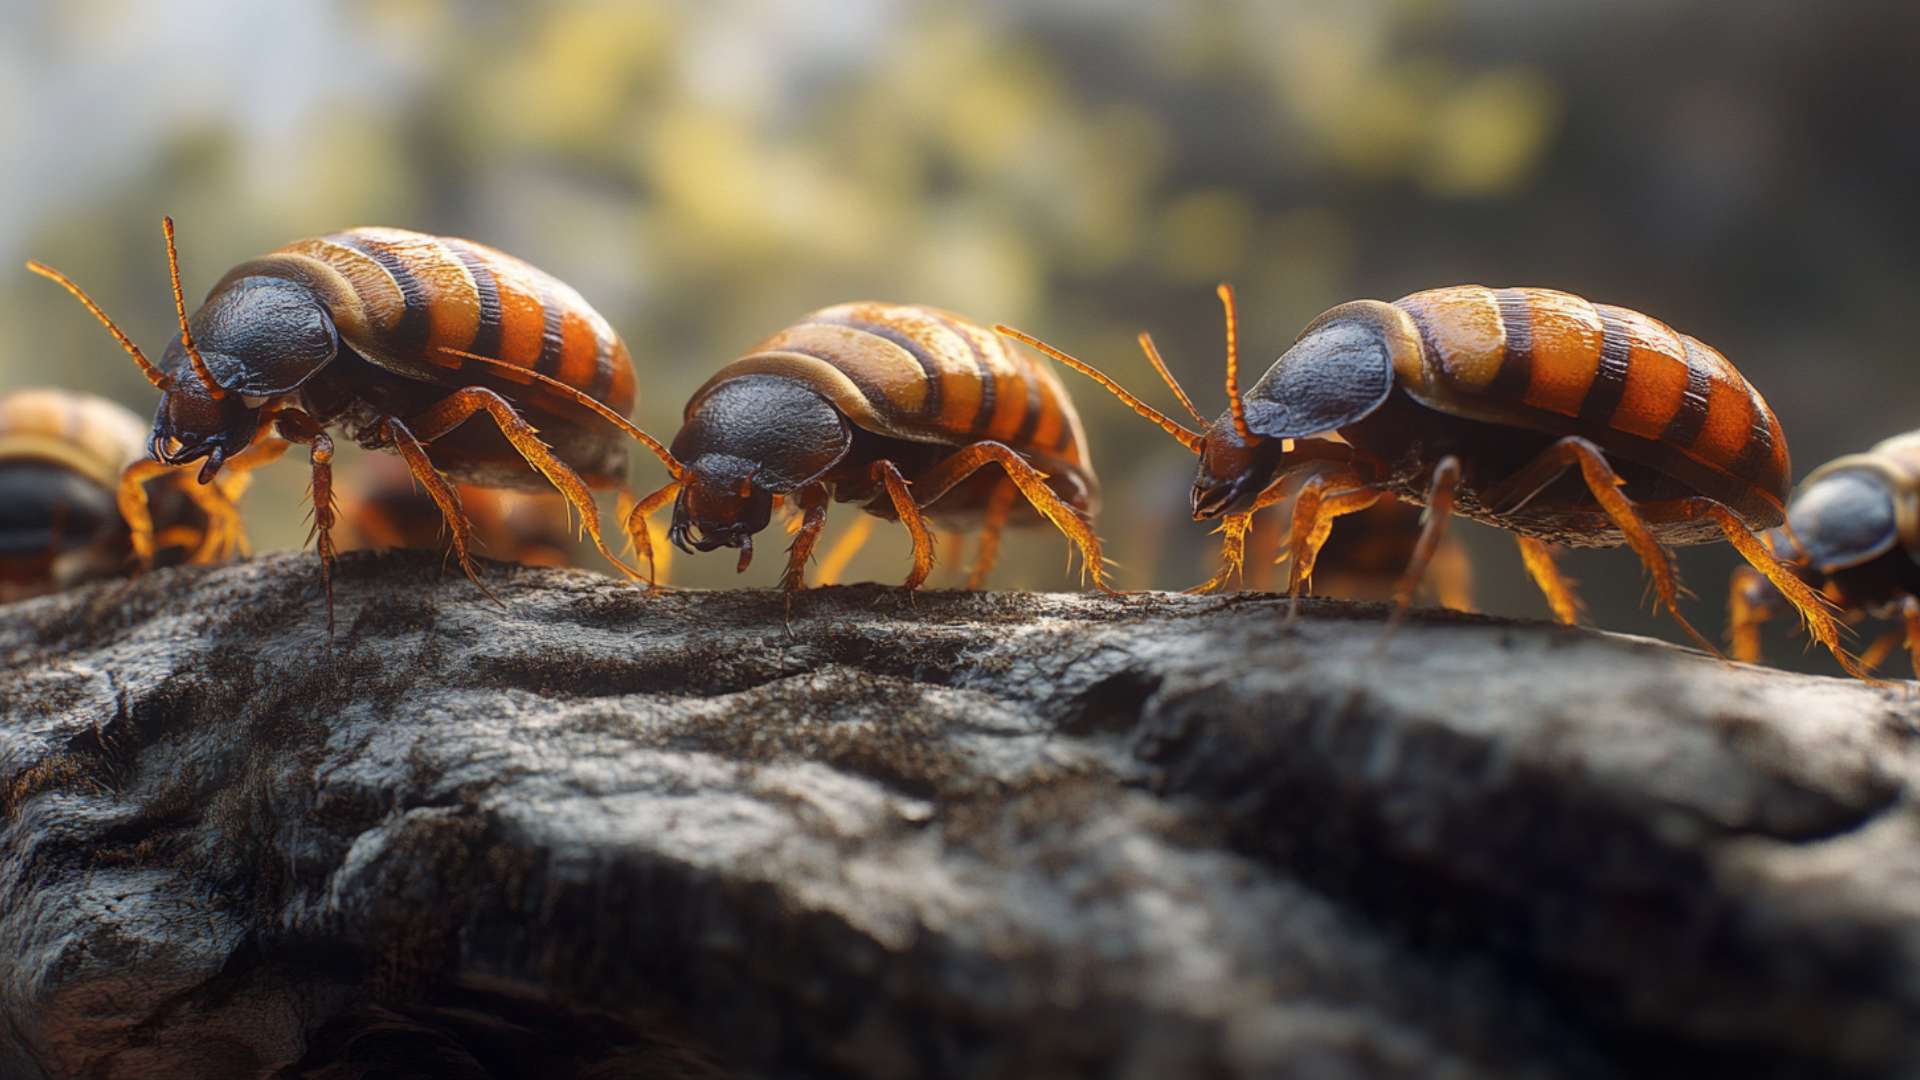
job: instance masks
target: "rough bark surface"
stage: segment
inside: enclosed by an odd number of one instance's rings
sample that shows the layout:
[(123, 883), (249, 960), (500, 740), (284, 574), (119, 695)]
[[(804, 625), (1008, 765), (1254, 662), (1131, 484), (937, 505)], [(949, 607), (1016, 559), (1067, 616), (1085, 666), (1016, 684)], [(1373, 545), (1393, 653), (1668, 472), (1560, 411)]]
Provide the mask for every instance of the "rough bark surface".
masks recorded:
[(1308, 602), (1294, 623), (1273, 597), (920, 594), (862, 586), (806, 593), (786, 626), (779, 596), (763, 591), (652, 594), (585, 573), (489, 568), (497, 606), (430, 557), (348, 557), (337, 578), (340, 629), (327, 640), (313, 560), (286, 555), (90, 588), (0, 612), (0, 1076), (1303, 1076), (1912, 1075), (1920, 1066), (1920, 764), (1913, 703), (1902, 691), (1736, 666), (1643, 640), (1468, 616), (1418, 613), (1381, 649), (1378, 607)]

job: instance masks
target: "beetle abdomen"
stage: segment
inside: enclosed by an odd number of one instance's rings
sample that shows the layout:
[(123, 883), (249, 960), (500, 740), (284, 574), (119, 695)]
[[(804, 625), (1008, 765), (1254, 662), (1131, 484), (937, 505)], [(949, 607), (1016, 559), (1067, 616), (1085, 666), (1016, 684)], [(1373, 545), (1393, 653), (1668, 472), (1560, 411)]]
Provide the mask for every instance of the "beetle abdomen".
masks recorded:
[(122, 406), (94, 395), (51, 389), (27, 389), (0, 395), (0, 460), (45, 459), (64, 465), (112, 490), (124, 466), (144, 455), (148, 425)]
[(1077, 413), (1053, 373), (991, 332), (950, 313), (929, 307), (866, 302), (824, 308), (766, 339), (746, 355), (723, 368), (689, 400), (686, 415), (690, 419), (711, 388), (725, 380), (753, 373), (779, 374), (801, 380), (827, 397), (856, 425), (884, 435), (912, 441), (957, 445), (988, 439), (1086, 470), (1085, 437)]
[(1720, 352), (1642, 313), (1547, 289), (1467, 285), (1424, 291), (1400, 299), (1391, 305), (1408, 315), (1421, 340), (1423, 357), (1396, 357), (1396, 372), (1415, 399), (1446, 412), (1559, 432), (1582, 434), (1603, 445), (1619, 445), (1622, 436), (1657, 444), (1783, 500), (1792, 482), (1788, 449), (1780, 425), (1762, 397)]
[(215, 296), (231, 282), (252, 274), (300, 279), (321, 293), (344, 339), (372, 362), (407, 375), (439, 381), (463, 369), (478, 377), (512, 377), (442, 351), (455, 348), (532, 370), (583, 392), (624, 415), (634, 403), (635, 377), (628, 349), (607, 323), (573, 288), (520, 259), (475, 242), (388, 228), (358, 228), (296, 242), (234, 268), (212, 291)]

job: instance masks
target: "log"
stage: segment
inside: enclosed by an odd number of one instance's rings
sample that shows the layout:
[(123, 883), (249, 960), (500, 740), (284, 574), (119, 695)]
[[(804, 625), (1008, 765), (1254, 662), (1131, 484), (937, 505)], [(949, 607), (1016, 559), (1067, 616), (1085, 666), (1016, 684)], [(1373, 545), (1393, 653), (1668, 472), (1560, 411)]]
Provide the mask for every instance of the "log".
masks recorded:
[(1735, 665), (1643, 639), (1461, 614), (1419, 611), (1388, 640), (1379, 606), (1258, 596), (905, 593), (878, 585), (812, 590), (792, 606), (765, 590), (652, 593), (587, 573), (488, 566), (493, 601), (428, 555), (347, 556), (336, 575), (340, 625), (329, 640), (315, 561), (288, 554), (109, 583), (0, 610), (0, 1075), (11, 1077), (712, 1076), (1314, 1076), (1911, 1075), (1920, 1068), (1920, 753), (1909, 691)]

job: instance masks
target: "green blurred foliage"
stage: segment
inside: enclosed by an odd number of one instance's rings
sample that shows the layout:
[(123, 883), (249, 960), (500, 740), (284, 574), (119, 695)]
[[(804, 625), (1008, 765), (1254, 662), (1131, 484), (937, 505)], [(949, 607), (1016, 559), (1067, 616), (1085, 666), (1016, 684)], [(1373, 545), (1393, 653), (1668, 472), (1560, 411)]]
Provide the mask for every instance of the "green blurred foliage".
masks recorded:
[[(177, 217), (190, 293), (205, 289), (231, 263), (298, 237), (360, 223), (466, 235), (515, 252), (573, 283), (624, 333), (641, 369), (640, 423), (670, 439), (681, 402), (717, 366), (808, 309), (861, 296), (924, 302), (1042, 332), (1164, 401), (1131, 338), (1150, 326), (1205, 410), (1219, 407), (1220, 335), (1211, 284), (1229, 278), (1240, 287), (1250, 356), (1276, 356), (1308, 317), (1337, 301), (1467, 281), (1556, 286), (1645, 309), (1724, 348), (1779, 405), (1805, 466), (1916, 421), (1894, 396), (1858, 394), (1877, 379), (1912, 384), (1897, 327), (1913, 282), (1914, 111), (1896, 109), (1909, 58), (1888, 43), (1917, 23), (1905, 4), (1863, 4), (1844, 18), (1781, 2), (1539, 6), (1514, 0), (1206, 0), (1194, 3), (549, 3), (370, 0), (286, 6), (207, 1), (159, 7), (93, 0), (16, 8), (0, 62), (0, 133), (11, 137), (0, 256), (44, 258), (73, 274), (150, 349), (171, 333), (157, 217)], [(1182, 512), (1191, 459), (1076, 376), (1071, 379), (1108, 492), (1102, 526), (1126, 585), (1186, 586), (1203, 576), (1213, 543)], [(150, 412), (152, 393), (97, 328), (46, 284), (17, 271), (0, 278), (0, 382), (80, 384)], [(247, 509), (261, 547), (301, 543), (303, 469), (290, 463), (261, 476)], [(1009, 543), (997, 584), (1064, 588), (1060, 539), (1041, 533)], [(1633, 615), (1631, 557), (1606, 553), (1575, 564), (1601, 588), (1600, 621), (1667, 632)], [(1477, 536), (1488, 607), (1540, 614), (1499, 537)], [(904, 541), (885, 528), (853, 575), (889, 580), (905, 572)], [(1716, 607), (1728, 561), (1716, 553), (1684, 563), (1706, 604)], [(731, 585), (730, 558), (679, 558), (677, 581)], [(636, 487), (658, 482), (658, 464), (636, 456)]]

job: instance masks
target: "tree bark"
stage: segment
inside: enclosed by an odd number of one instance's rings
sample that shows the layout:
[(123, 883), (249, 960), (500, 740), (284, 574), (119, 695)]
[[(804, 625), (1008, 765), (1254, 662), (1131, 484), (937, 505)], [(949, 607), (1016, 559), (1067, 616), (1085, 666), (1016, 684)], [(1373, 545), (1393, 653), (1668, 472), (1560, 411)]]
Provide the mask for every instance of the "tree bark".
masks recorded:
[(93, 587), (0, 610), (0, 1076), (364, 1076), (1311, 1076), (1912, 1075), (1920, 1064), (1920, 820), (1908, 790), (1920, 771), (1913, 703), (1905, 691), (1734, 665), (1641, 639), (1459, 614), (1418, 613), (1385, 642), (1379, 606), (1269, 598), (921, 593), (855, 586), (803, 593), (787, 622), (778, 593), (649, 593), (587, 573), (488, 567), (497, 604), (429, 556), (348, 556), (336, 577), (340, 628), (329, 642), (314, 560), (289, 554)]

